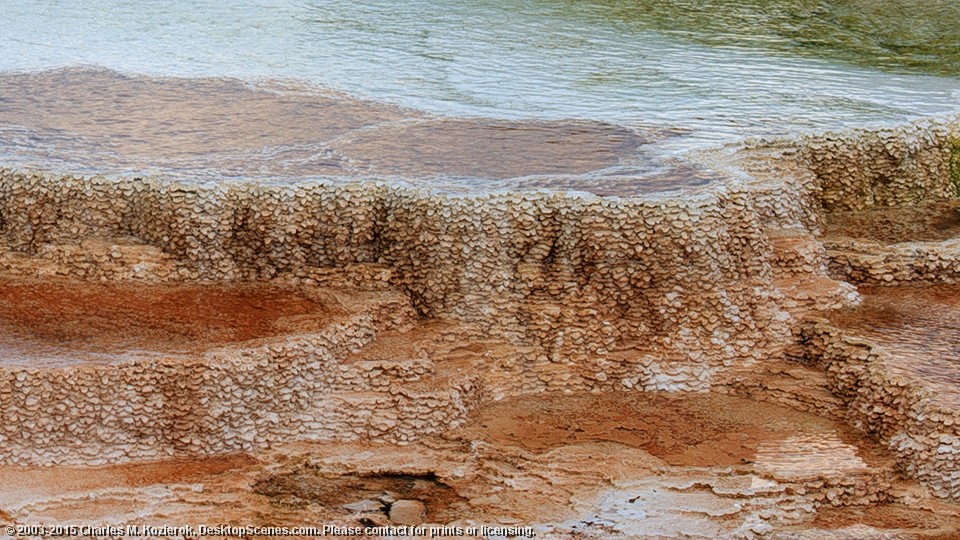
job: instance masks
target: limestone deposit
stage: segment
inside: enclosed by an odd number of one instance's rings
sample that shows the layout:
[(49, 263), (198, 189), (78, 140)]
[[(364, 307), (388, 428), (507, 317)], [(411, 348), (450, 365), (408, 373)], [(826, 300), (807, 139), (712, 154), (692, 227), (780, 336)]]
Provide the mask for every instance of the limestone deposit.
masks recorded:
[[(956, 341), (948, 324), (913, 342), (888, 337), (914, 334), (917, 309), (899, 308), (913, 286), (952, 318), (960, 260), (957, 236), (958, 120), (939, 119), (886, 129), (746, 142), (686, 156), (692, 167), (710, 169), (718, 180), (688, 190), (619, 197), (549, 190), (448, 194), (389, 182), (191, 183), (156, 178), (72, 176), (8, 169), (0, 171), (0, 291), (0, 520), (22, 523), (102, 523), (89, 508), (98, 505), (123, 524), (164, 523), (162, 516), (192, 527), (214, 518), (231, 525), (431, 526), (478, 531), (483, 527), (531, 526), (540, 537), (947, 538), (960, 532), (960, 407)], [(873, 335), (863, 321), (884, 321), (886, 331)], [(72, 480), (56, 487), (55, 470)]]

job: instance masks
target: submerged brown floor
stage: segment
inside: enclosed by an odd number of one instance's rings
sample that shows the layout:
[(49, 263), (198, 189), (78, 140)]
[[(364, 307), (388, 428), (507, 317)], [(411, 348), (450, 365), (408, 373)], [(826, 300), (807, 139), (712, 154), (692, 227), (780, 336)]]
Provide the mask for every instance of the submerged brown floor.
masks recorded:
[(127, 355), (147, 353), (183, 353), (200, 350), (213, 346), (273, 336), (295, 329), (302, 331), (318, 328), (330, 316), (337, 313), (338, 308), (306, 297), (295, 290), (265, 285), (151, 285), (139, 283), (115, 283), (107, 284), (62, 280), (5, 280), (0, 280), (0, 364), (47, 365), (80, 361), (107, 361), (120, 359)]
[[(669, 188), (704, 184), (709, 175), (687, 167), (658, 164), (637, 154), (643, 144), (674, 135), (667, 130), (639, 132), (619, 126), (595, 121), (513, 121), (478, 118), (441, 118), (387, 104), (368, 101), (291, 83), (248, 84), (231, 79), (152, 78), (91, 69), (69, 69), (0, 76), (0, 143), (10, 160), (79, 171), (123, 173), (142, 171), (185, 177), (253, 177), (356, 176), (419, 178), (442, 177), (433, 183), (440, 186), (460, 176), (494, 180), (540, 175), (565, 175), (565, 180), (540, 180), (528, 187), (578, 188), (575, 175), (619, 165), (634, 166), (623, 174), (632, 177), (651, 174), (646, 183), (628, 189), (655, 190), (661, 182)], [(579, 187), (605, 189), (588, 183)]]

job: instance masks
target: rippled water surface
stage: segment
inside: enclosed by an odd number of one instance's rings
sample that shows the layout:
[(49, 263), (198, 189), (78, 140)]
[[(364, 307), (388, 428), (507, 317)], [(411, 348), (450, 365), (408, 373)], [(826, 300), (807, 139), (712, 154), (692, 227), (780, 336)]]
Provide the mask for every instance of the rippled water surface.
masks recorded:
[[(920, 5), (899, 0), (765, 0), (403, 1), (199, 1), (188, 4), (153, 1), (37, 2), (6, 4), (0, 23), (6, 53), (0, 56), (0, 141), (4, 161), (138, 171), (220, 171), (230, 175), (384, 175), (481, 178), (534, 177), (528, 185), (552, 184), (542, 174), (580, 174), (587, 165), (606, 171), (592, 176), (593, 185), (631, 176), (661, 175), (671, 187), (678, 177), (704, 181), (697, 171), (672, 172), (671, 154), (688, 148), (742, 137), (890, 122), (960, 109), (960, 10), (957, 3), (935, 0)], [(246, 107), (258, 97), (236, 89), (251, 84), (297, 88), (299, 108)], [(177, 141), (182, 145), (204, 139), (193, 151), (203, 158), (185, 157), (165, 139), (150, 139), (168, 124), (197, 122), (206, 115), (218, 120)], [(347, 127), (379, 126), (371, 133), (351, 132), (349, 149), (322, 145), (340, 126), (342, 108), (358, 107), (365, 120)], [(183, 89), (178, 104), (176, 93), (144, 97), (144, 111), (131, 111), (124, 99), (164, 80)], [(114, 70), (113, 76), (130, 87), (84, 93), (92, 68)], [(20, 73), (81, 67), (50, 73), (33, 104)], [(538, 154), (552, 137), (576, 148), (584, 142), (576, 137), (591, 139), (579, 157), (565, 150)], [(335, 115), (311, 114), (331, 103), (331, 91), (342, 92)], [(60, 127), (54, 116), (74, 114), (73, 124)], [(477, 140), (481, 150), (470, 155), (457, 153)], [(442, 149), (438, 158), (424, 150), (426, 145)], [(416, 128), (393, 123), (413, 120)]]

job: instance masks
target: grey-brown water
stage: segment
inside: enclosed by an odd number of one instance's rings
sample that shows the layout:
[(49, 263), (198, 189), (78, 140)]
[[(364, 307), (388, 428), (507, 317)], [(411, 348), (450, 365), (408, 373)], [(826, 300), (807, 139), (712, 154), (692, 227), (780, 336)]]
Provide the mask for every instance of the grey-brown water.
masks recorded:
[(0, 76), (0, 146), (5, 159), (75, 172), (100, 173), (148, 173), (190, 179), (290, 179), (313, 177), (393, 179), (448, 189), (517, 187), (586, 189), (602, 194), (628, 195), (650, 189), (673, 189), (707, 183), (713, 176), (690, 165), (643, 154), (643, 146), (679, 135), (666, 129), (635, 130), (598, 120), (521, 120), (441, 117), (405, 108), (296, 85), (254, 86), (232, 78), (155, 78), (128, 76), (105, 70), (69, 69), (36, 73)]

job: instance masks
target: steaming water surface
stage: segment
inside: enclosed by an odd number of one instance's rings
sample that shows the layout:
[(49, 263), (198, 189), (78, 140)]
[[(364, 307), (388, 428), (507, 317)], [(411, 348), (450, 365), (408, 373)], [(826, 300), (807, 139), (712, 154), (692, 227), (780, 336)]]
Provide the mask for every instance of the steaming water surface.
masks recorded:
[(960, 93), (960, 12), (955, 3), (935, 0), (921, 6), (890, 0), (665, 1), (661, 0), (359, 2), (198, 1), (187, 6), (170, 2), (107, 0), (83, 3), (40, 1), (6, 6), (0, 22), (6, 49), (0, 60), (0, 160), (79, 172), (144, 173), (207, 178), (373, 177), (409, 181), (450, 189), (506, 187), (568, 187), (618, 194), (703, 184), (712, 176), (674, 158), (685, 149), (759, 135), (885, 123), (956, 110)]

